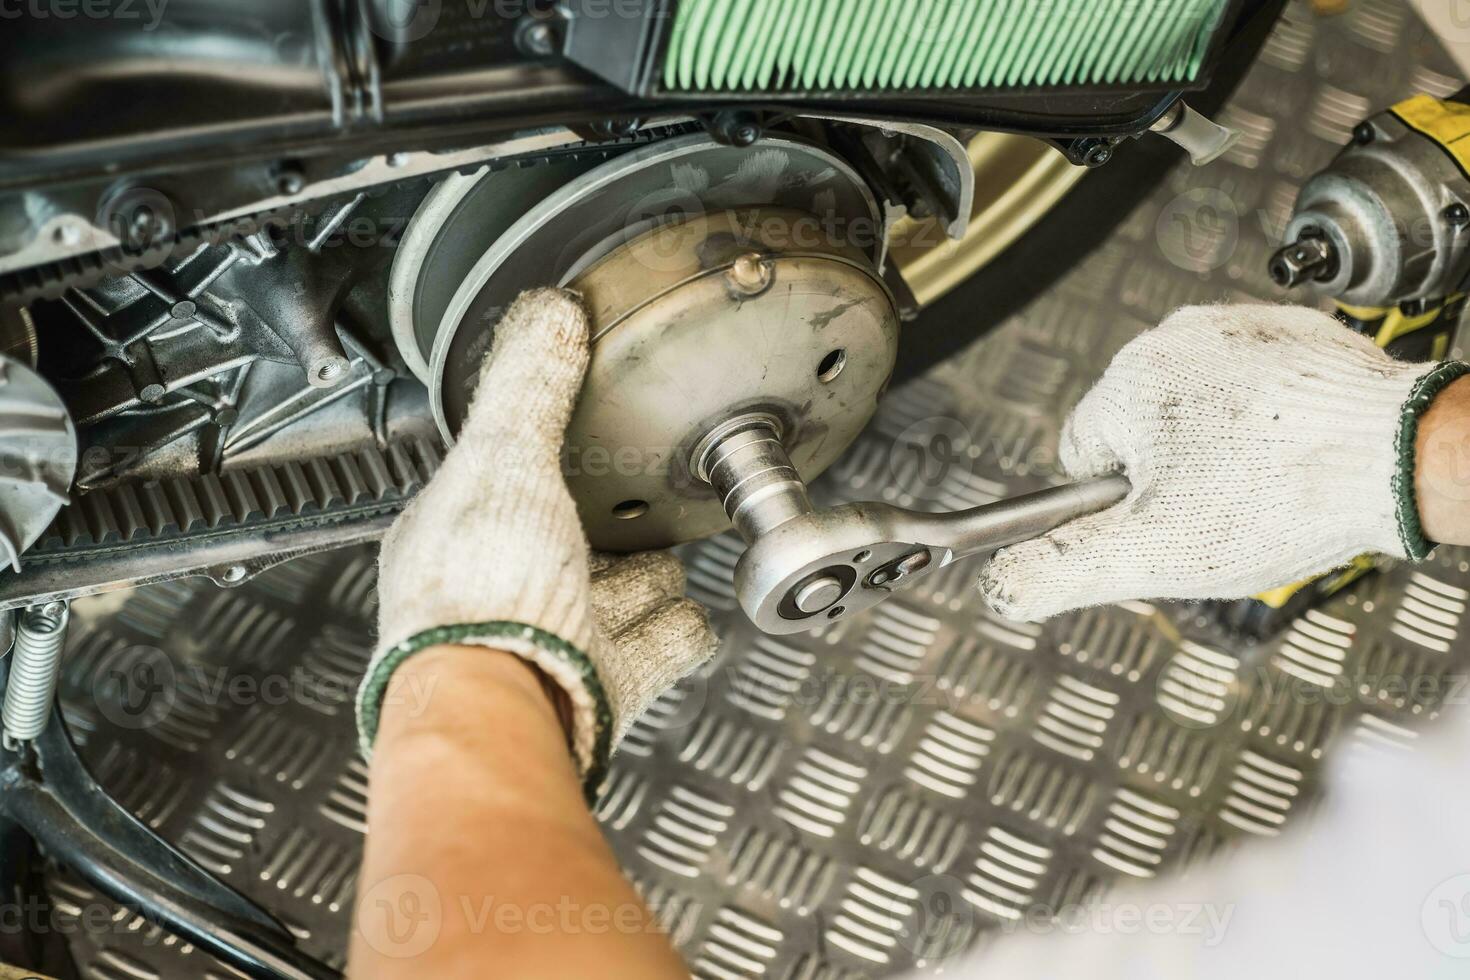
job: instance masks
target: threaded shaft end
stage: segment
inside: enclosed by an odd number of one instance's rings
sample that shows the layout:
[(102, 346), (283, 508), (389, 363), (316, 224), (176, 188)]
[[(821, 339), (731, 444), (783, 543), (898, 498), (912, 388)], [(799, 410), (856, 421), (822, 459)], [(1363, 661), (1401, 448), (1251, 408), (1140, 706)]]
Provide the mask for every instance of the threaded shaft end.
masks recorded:
[(812, 510), (805, 485), (782, 446), (778, 422), (771, 416), (751, 415), (728, 421), (702, 441), (694, 462), (694, 470), (715, 489), (730, 520), (747, 543), (752, 543), (762, 534)]

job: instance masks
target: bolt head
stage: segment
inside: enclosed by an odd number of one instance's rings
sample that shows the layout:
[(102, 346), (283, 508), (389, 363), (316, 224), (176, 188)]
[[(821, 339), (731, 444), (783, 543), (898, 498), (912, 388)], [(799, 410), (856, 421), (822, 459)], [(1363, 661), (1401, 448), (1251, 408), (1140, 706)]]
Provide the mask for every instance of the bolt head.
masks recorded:
[(734, 291), (744, 295), (755, 295), (766, 289), (771, 281), (772, 269), (759, 253), (750, 252), (737, 256), (727, 274), (727, 280)]
[(1452, 225), (1458, 227), (1470, 223), (1470, 209), (1464, 204), (1458, 202), (1449, 206), (1442, 212), (1445, 219)]
[(521, 38), (524, 51), (528, 54), (539, 57), (546, 57), (555, 53), (555, 34), (549, 25), (544, 22), (537, 22), (528, 26), (522, 33)]
[(1110, 161), (1113, 153), (1112, 148), (1106, 144), (1099, 144), (1087, 150), (1084, 156), (1084, 164), (1090, 168), (1101, 167)]
[(169, 227), (166, 219), (145, 204), (137, 208), (126, 221), (122, 236), (128, 245), (137, 248), (145, 248), (158, 239), (168, 234)]
[(1359, 145), (1367, 145), (1373, 142), (1375, 138), (1375, 131), (1372, 125), (1367, 122), (1361, 122), (1353, 129), (1353, 142)]

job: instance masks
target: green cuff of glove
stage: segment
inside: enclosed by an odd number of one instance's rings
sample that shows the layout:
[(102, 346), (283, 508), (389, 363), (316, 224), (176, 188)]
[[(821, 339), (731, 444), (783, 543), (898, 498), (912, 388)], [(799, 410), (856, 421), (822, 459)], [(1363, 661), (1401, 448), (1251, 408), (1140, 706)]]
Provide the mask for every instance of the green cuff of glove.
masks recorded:
[(494, 648), (494, 641), (499, 639), (529, 642), (542, 652), (572, 668), (594, 703), (594, 732), (592, 756), (583, 775), (583, 788), (590, 807), (606, 777), (611, 748), (612, 714), (609, 701), (594, 665), (584, 652), (551, 633), (520, 623), (498, 621), (494, 622), (438, 627), (418, 633), (387, 650), (363, 681), (358, 700), (359, 739), (364, 755), (369, 754), (380, 724), (382, 702), (395, 670), (416, 653), (435, 646), (465, 644)]
[(1470, 363), (1450, 361), (1439, 365), (1418, 380), (1403, 405), (1395, 445), (1398, 467), (1393, 480), (1393, 491), (1398, 509), (1397, 520), (1400, 539), (1410, 560), (1423, 561), (1435, 545), (1425, 537), (1419, 515), (1415, 488), (1417, 431), (1420, 418), (1438, 394), (1453, 382), (1470, 373)]

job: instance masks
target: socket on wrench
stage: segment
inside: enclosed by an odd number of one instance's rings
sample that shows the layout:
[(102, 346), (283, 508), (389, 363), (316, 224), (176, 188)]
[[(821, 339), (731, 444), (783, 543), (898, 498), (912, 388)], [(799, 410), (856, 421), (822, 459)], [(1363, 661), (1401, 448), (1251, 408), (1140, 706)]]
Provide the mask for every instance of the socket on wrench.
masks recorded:
[(779, 635), (805, 631), (871, 607), (957, 559), (981, 554), (1043, 534), (1059, 525), (1120, 502), (1132, 488), (1125, 476), (1115, 475), (1052, 488), (976, 508), (937, 514), (916, 512), (876, 502), (853, 503), (827, 509), (813, 508), (804, 483), (783, 450), (779, 423), (772, 416), (749, 413), (716, 426), (694, 448), (690, 468), (716, 490), (729, 517), (748, 545), (734, 573), (737, 597), (748, 618), (764, 632)]

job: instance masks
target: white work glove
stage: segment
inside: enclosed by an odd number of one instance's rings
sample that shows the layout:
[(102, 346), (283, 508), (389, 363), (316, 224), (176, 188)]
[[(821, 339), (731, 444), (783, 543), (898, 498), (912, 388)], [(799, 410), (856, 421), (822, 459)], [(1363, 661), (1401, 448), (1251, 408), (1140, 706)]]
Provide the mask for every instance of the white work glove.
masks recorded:
[(415, 652), (441, 643), (478, 645), (519, 655), (532, 663), (566, 692), (572, 708), (572, 751), (590, 791), (600, 784), (608, 757), (633, 720), (661, 693), (712, 655), (717, 644), (702, 606), (684, 597), (682, 564), (668, 552), (625, 556), (592, 555), (560, 468), (562, 442), (589, 360), (588, 316), (571, 293), (546, 288), (522, 295), (498, 325), (473, 403), (457, 440), (435, 477), (396, 521), (382, 544), (379, 581), (379, 646), (357, 695), (358, 728), (364, 753), (369, 753), (378, 726), (379, 708), (393, 670)]
[(1059, 458), (1069, 478), (1083, 479), (1121, 470), (1133, 484), (1123, 502), (997, 553), (982, 575), (980, 589), (994, 608), (1008, 618), (1035, 622), (1075, 608), (1132, 599), (1233, 599), (1288, 585), (1333, 569), (1368, 551), (1418, 561), (1428, 553), (1414, 498), (1414, 439), (1419, 415), (1443, 387), (1469, 370), (1465, 364), (1401, 364), (1323, 312), (1290, 306), (1225, 305), (1182, 308), (1126, 346), (1072, 413), (1061, 433)]

